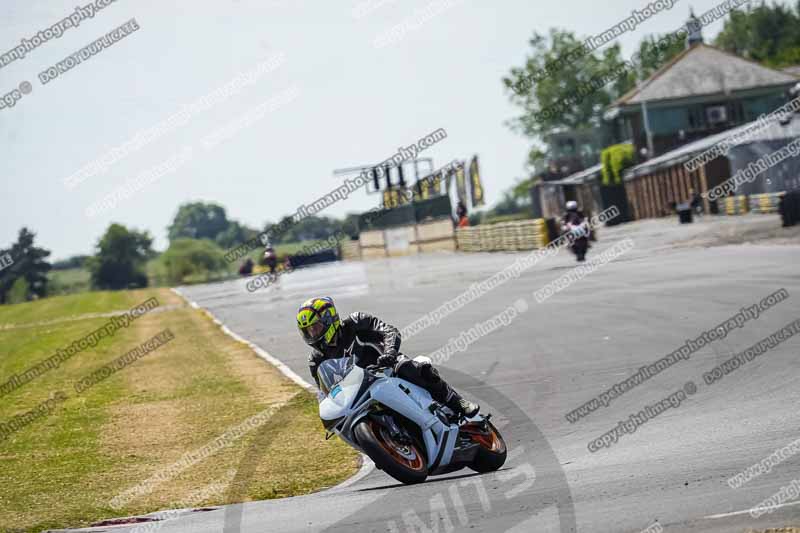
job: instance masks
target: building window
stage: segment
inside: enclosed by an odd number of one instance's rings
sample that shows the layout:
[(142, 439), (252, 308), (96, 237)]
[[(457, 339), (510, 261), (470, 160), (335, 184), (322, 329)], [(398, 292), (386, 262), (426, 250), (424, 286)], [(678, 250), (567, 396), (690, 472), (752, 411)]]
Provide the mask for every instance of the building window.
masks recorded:
[(576, 144), (574, 139), (567, 139), (559, 141), (559, 155), (566, 156), (570, 156), (575, 154), (576, 148)]
[(689, 113), (689, 119), (690, 129), (695, 130), (705, 129), (707, 125), (705, 111), (703, 107), (699, 105), (694, 105), (689, 107), (688, 111)]
[(709, 127), (719, 127), (727, 124), (730, 120), (728, 106), (716, 104), (706, 106), (705, 111), (706, 122)]
[(741, 124), (745, 122), (744, 111), (742, 102), (737, 100), (729, 103), (729, 121), (733, 124)]

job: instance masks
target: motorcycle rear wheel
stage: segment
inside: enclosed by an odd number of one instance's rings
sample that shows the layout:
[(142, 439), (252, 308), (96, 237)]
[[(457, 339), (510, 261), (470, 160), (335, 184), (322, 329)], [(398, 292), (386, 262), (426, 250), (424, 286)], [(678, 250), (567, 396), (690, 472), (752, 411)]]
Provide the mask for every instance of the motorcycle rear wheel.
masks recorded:
[(363, 451), (375, 462), (376, 466), (397, 480), (405, 484), (414, 484), (424, 482), (428, 475), (427, 461), (421, 447), (414, 443), (398, 443), (390, 436), (388, 431), (372, 419), (365, 419), (357, 424), (354, 430), (354, 434)]
[(502, 467), (506, 460), (507, 454), (507, 446), (502, 436), (492, 423), (487, 421), (485, 430), (476, 424), (468, 424), (460, 430), (469, 435), (472, 440), (480, 446), (478, 450), (475, 458), (469, 467), (476, 472), (483, 473), (495, 471)]

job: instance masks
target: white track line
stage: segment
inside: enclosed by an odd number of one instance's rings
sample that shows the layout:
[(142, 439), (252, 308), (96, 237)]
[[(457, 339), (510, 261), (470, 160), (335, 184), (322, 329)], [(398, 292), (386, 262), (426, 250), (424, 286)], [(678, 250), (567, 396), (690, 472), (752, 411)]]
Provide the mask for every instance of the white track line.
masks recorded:
[[(702, 518), (707, 519), (717, 519), (735, 516), (746, 514), (749, 514), (753, 508), (745, 510), (711, 515)], [(796, 501), (798, 502), (793, 502), (781, 504), (771, 508), (770, 513), (782, 508), (787, 507), (800, 505), (800, 501)]]
[[(312, 384), (301, 377), (290, 368), (278, 359), (256, 344), (247, 340), (231, 330), (207, 309), (200, 306), (177, 288), (170, 289), (187, 302), (191, 307), (205, 312), (220, 328), (227, 335), (251, 348), (258, 356), (277, 368), (285, 376), (304, 389), (310, 392), (316, 392), (316, 387)], [(342, 490), (362, 479), (374, 470), (374, 462), (367, 456), (361, 453), (361, 466), (358, 472), (349, 478), (340, 483), (321, 492), (326, 492)]]

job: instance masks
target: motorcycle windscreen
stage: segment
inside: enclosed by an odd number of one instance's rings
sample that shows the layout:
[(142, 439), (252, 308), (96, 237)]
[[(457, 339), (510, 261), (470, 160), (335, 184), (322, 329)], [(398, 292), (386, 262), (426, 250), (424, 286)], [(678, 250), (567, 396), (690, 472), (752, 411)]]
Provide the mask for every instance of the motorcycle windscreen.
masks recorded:
[(320, 390), (326, 395), (352, 370), (354, 362), (352, 357), (341, 357), (343, 358), (327, 359), (321, 363), (317, 371), (317, 375), (319, 382)]

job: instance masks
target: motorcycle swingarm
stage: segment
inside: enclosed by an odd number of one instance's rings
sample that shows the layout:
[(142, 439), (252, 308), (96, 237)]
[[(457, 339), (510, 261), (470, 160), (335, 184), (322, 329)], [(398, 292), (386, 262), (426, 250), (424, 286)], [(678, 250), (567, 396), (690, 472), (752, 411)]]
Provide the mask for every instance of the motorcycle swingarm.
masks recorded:
[[(459, 431), (450, 464), (468, 464), (473, 462), (478, 452), (480, 445), (476, 443), (467, 435)], [(471, 423), (486, 431), (489, 429), (488, 422), (492, 415), (488, 415)]]
[(478, 444), (471, 443), (463, 446), (457, 445), (454, 449), (451, 457), (450, 464), (463, 466), (465, 464), (469, 464), (473, 462), (480, 447)]

